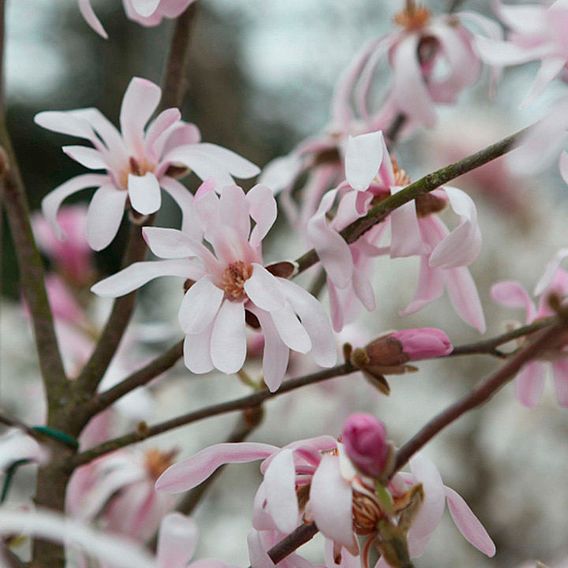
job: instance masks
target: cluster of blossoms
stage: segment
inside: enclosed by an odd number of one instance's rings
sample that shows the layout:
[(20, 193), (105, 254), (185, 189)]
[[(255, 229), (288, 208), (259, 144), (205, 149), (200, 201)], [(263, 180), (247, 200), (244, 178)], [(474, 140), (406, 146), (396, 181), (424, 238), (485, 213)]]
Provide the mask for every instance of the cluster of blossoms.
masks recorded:
[[(124, 297), (160, 276), (181, 277), (179, 317), (185, 366), (194, 375), (219, 371), (246, 377), (253, 336), (261, 341), (263, 388), (254, 383), (258, 395), (270, 397), (286, 384), (292, 354), (308, 355), (317, 366), (330, 369), (338, 362), (339, 333), (356, 320), (361, 308), (376, 310), (374, 259), (416, 258), (420, 267), (415, 296), (399, 315), (413, 314), (446, 294), (460, 319), (483, 335), (487, 325), (477, 288), (469, 268), (480, 254), (482, 242), (476, 205), (468, 193), (447, 184), (411, 195), (414, 184), (395, 156), (394, 139), (437, 124), (437, 106), (454, 103), (464, 90), (478, 81), (484, 62), (492, 67), (495, 82), (503, 66), (538, 60), (542, 64), (525, 104), (533, 101), (555, 77), (565, 74), (568, 57), (568, 2), (558, 0), (551, 5), (493, 6), (509, 31), (505, 39), (498, 23), (472, 11), (435, 16), (411, 0), (395, 17), (396, 31), (370, 41), (355, 57), (336, 84), (327, 131), (261, 169), (229, 149), (202, 141), (198, 126), (182, 120), (180, 109), (160, 107), (161, 89), (149, 80), (135, 77), (129, 82), (120, 109), (119, 130), (95, 108), (40, 112), (34, 120), (42, 127), (90, 143), (62, 147), (68, 156), (92, 172), (69, 179), (46, 196), (32, 226), (40, 247), (53, 266), (45, 285), (68, 376), (75, 380), (91, 357), (100, 332), (92, 299), (85, 299), (85, 288), (104, 298)], [(64, 543), (73, 551), (72, 566), (88, 566), (90, 556), (102, 566), (133, 568), (232, 568), (217, 559), (192, 561), (198, 533), (193, 519), (174, 511), (177, 495), (199, 486), (226, 464), (259, 461), (262, 479), (255, 496), (248, 545), (251, 568), (321, 568), (294, 552), (277, 563), (270, 549), (302, 527), (314, 525), (324, 537), (325, 568), (368, 568), (377, 556), (376, 568), (405, 568), (422, 555), (446, 508), (463, 537), (486, 556), (495, 555), (495, 543), (461, 496), (444, 484), (436, 467), (423, 452), (414, 453), (405, 472), (383, 423), (370, 414), (351, 414), (339, 438), (326, 435), (291, 442), (281, 447), (256, 441), (214, 444), (175, 464), (178, 448), (153, 446), (132, 450), (120, 447), (76, 468), (66, 488), (64, 519), (49, 512), (0, 509), (0, 535), (24, 533)], [(432, 326), (384, 332), (361, 348), (344, 345), (343, 374), (361, 371), (384, 395), (391, 390), (384, 376), (417, 370), (411, 363), (450, 355), (455, 348), (445, 332)], [(560, 155), (560, 173), (568, 184), (567, 97), (562, 98), (543, 120), (530, 129), (509, 159), (509, 165), (521, 174), (538, 172)], [(559, 266), (568, 253), (564, 248), (548, 266), (535, 291), (538, 307), (518, 281), (495, 283), (490, 294), (498, 304), (526, 311), (525, 324), (533, 324), (566, 308), (568, 274)], [(289, 220), (322, 268), (329, 302), (329, 316), (323, 301), (292, 280), (304, 268), (299, 260), (265, 263), (262, 244), (278, 218), (277, 197)], [(106, 444), (120, 424), (137, 427), (138, 440), (145, 437), (154, 404), (153, 383), (140, 387), (90, 419), (77, 440), (81, 453)], [(541, 398), (547, 365), (552, 367), (559, 405), (568, 407), (568, 339), (564, 333), (521, 368), (517, 376), (517, 397), (530, 408)], [(119, 233), (125, 215), (158, 260), (135, 262), (99, 280), (91, 252), (106, 249)], [(38, 442), (36, 431), (11, 430), (0, 438), (0, 473), (7, 489), (14, 468), (25, 463), (46, 464), (52, 455)], [(122, 0), (128, 17), (146, 27), (180, 16), (195, 0)], [(127, 334), (97, 388), (104, 395), (134, 368), (133, 346), (144, 339), (143, 330)], [(181, 229), (152, 226), (162, 203), (162, 189), (176, 202), (182, 214)], [(80, 11), (97, 34), (108, 37), (89, 0), (79, 0)], [(68, 196), (95, 187), (88, 208), (61, 206)], [(380, 64), (387, 63), (393, 77), (380, 97), (376, 90)], [(202, 182), (194, 193), (180, 181), (193, 172)], [(248, 191), (235, 184), (235, 178), (251, 180), (261, 175)], [(34, 423), (43, 422), (43, 407), (29, 412)], [(157, 536), (156, 555), (140, 548)], [(450, 210), (455, 221), (445, 224)]]

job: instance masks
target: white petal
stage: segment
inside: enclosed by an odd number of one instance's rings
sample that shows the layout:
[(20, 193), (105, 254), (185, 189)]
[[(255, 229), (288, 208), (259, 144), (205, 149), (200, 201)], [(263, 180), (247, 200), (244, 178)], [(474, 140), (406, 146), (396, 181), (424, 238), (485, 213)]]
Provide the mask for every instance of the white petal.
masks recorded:
[(262, 266), (258, 264), (253, 264), (253, 272), (251, 277), (244, 283), (244, 290), (251, 301), (260, 308), (268, 312), (280, 309), (284, 307), (284, 299), (277, 279)]
[(165, 516), (160, 525), (157, 549), (157, 554), (158, 568), (186, 568), (188, 563), (192, 558), (196, 548), (198, 536), (198, 529), (196, 523), (190, 518), (177, 512), (173, 512)]
[(184, 333), (192, 335), (203, 333), (211, 324), (217, 313), (223, 300), (224, 294), (222, 290), (216, 286), (207, 277), (203, 277), (191, 286), (184, 296), (179, 311), (179, 319), (180, 325)]
[(211, 336), (213, 325), (201, 333), (196, 335), (187, 335), (184, 340), (184, 362), (187, 368), (192, 372), (198, 374), (202, 374), (210, 372), (213, 368), (213, 364), (211, 360), (210, 351)]
[(96, 191), (91, 200), (89, 205), (87, 217), (87, 239), (90, 247), (95, 251), (99, 251), (107, 247), (112, 241), (118, 232), (124, 212), (124, 207), (127, 195), (125, 191), (116, 189), (112, 184), (107, 184), (102, 186)]
[(64, 146), (62, 149), (68, 156), (82, 165), (90, 169), (107, 169), (107, 166), (101, 153), (95, 149), (82, 146)]
[(199, 151), (217, 161), (220, 165), (225, 167), (231, 174), (238, 178), (247, 179), (255, 176), (260, 173), (260, 169), (256, 165), (232, 151), (217, 145), (209, 143), (198, 143)]
[(215, 367), (224, 373), (231, 374), (235, 373), (241, 369), (245, 361), (246, 355), (246, 339), (244, 307), (242, 303), (225, 300), (222, 304), (216, 317), (211, 338), (211, 358)]
[(149, 172), (142, 176), (138, 176), (129, 174), (128, 179), (128, 193), (133, 209), (144, 215), (148, 215), (156, 212), (161, 207), (161, 194), (159, 182), (153, 173)]
[(159, 5), (161, 0), (131, 0), (134, 9), (140, 16), (145, 17), (150, 17), (157, 9)]
[(376, 176), (383, 158), (383, 139), (382, 132), (378, 131), (353, 137), (350, 136), (348, 140), (345, 158), (345, 168), (346, 178), (351, 187), (359, 191), (366, 190), (375, 176)]
[(85, 20), (93, 30), (97, 32), (99, 35), (105, 39), (108, 39), (108, 36), (102, 25), (100, 21), (96, 15), (91, 5), (90, 0), (79, 0), (79, 9)]
[(302, 353), (307, 353), (312, 347), (312, 343), (310, 338), (305, 329), (298, 319), (290, 305), (286, 304), (283, 308), (274, 311), (270, 313), (273, 322), (283, 342), (292, 350)]

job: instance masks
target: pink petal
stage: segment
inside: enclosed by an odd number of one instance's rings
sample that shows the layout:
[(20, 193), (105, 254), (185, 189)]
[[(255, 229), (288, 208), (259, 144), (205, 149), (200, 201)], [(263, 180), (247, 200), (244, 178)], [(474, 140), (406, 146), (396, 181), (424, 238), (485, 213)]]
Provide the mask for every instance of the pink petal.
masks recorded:
[(87, 239), (90, 247), (95, 251), (99, 251), (107, 247), (112, 241), (118, 232), (123, 215), (127, 195), (125, 191), (116, 189), (112, 184), (107, 184), (100, 187), (95, 193), (89, 204), (87, 218)]
[(161, 97), (161, 89), (153, 83), (145, 79), (134, 77), (130, 82), (123, 98), (120, 114), (120, 123), (123, 136), (126, 144), (130, 151), (135, 154), (135, 157), (143, 155), (144, 145), (144, 128), (157, 107)]
[(45, 111), (39, 113), (34, 116), (34, 122), (40, 126), (51, 131), (76, 137), (92, 140), (94, 137), (91, 127), (87, 121), (77, 116), (73, 113), (68, 111)]
[(511, 308), (524, 308), (526, 313), (526, 318), (529, 323), (534, 319), (536, 313), (536, 309), (533, 302), (528, 293), (520, 283), (515, 281), (502, 281), (492, 286), (490, 294), (492, 299), (496, 302), (504, 306)]
[(326, 214), (331, 208), (335, 199), (336, 191), (334, 190), (326, 193), (322, 199), (319, 207), (315, 214), (310, 220), (307, 227), (307, 231), (308, 237), (319, 255), (321, 262), (329, 277), (339, 289), (347, 287), (350, 281), (353, 268), (352, 256), (349, 247), (342, 237), (328, 224)]
[(186, 233), (191, 237), (197, 240), (201, 240), (202, 236), (202, 230), (198, 220), (197, 214), (193, 205), (193, 196), (189, 190), (182, 184), (173, 178), (167, 176), (163, 176), (160, 181), (161, 186), (174, 200), (180, 208), (182, 215), (182, 231)]
[(417, 557), (422, 555), (433, 532), (441, 521), (445, 507), (445, 494), (443, 482), (435, 465), (422, 453), (417, 453), (410, 461), (410, 469), (417, 483), (422, 483), (425, 499), (409, 531), (409, 544), (411, 557)]
[(484, 62), (491, 65), (502, 66), (506, 66), (522, 64), (537, 59), (544, 54), (542, 48), (532, 48), (522, 47), (510, 42), (501, 41), (480, 36), (476, 36), (474, 42), (475, 48)]
[(320, 463), (313, 476), (310, 491), (310, 511), (319, 530), (328, 538), (352, 551), (355, 547), (352, 524), (352, 493), (351, 486), (342, 478), (339, 468), (339, 459), (335, 456), (323, 455)]
[(450, 205), (454, 211), (460, 218), (460, 225), (434, 247), (429, 261), (431, 266), (443, 268), (451, 268), (461, 266), (467, 266), (473, 262), (479, 254), (481, 247), (481, 233), (477, 221), (477, 211), (473, 200), (465, 193), (458, 189), (450, 187), (445, 187), (445, 192), (448, 196)]
[(58, 211), (62, 203), (66, 198), (75, 193), (84, 189), (92, 187), (98, 187), (108, 182), (109, 180), (108, 176), (93, 174), (85, 174), (71, 179), (51, 191), (42, 201), (42, 211), (45, 218), (50, 224), (54, 231), (58, 239), (62, 239), (64, 236), (63, 232), (57, 221), (57, 217)]
[(157, 549), (157, 558), (158, 568), (185, 568), (195, 552), (198, 536), (198, 529), (196, 523), (190, 518), (179, 513), (174, 512), (169, 514), (164, 517), (160, 525)]
[(91, 291), (96, 294), (103, 297), (117, 297), (122, 296), (142, 286), (153, 279), (164, 276), (176, 276), (184, 278), (197, 278), (197, 269), (194, 263), (187, 259), (174, 260), (152, 261), (135, 263), (115, 274), (103, 280), (92, 286)]
[(268, 506), (268, 510), (279, 530), (286, 534), (290, 533), (298, 526), (299, 512), (298, 500), (296, 494), (295, 467), (293, 451), (289, 449), (283, 449), (274, 457), (270, 465), (266, 470), (264, 474), (264, 482)]
[(205, 180), (213, 179), (216, 185), (222, 187), (232, 185), (234, 182), (227, 169), (221, 164), (206, 153), (200, 150), (200, 144), (191, 144), (177, 147), (172, 150), (164, 157), (164, 161), (175, 163), (179, 163), (193, 170), (200, 179)]
[(534, 291), (534, 296), (541, 296), (547, 288), (552, 284), (562, 261), (568, 257), (568, 248), (563, 248), (558, 251), (550, 262), (546, 265), (545, 270), (543, 275), (537, 284)]
[(351, 187), (359, 191), (363, 191), (367, 189), (374, 178), (377, 174), (383, 158), (383, 139), (382, 132), (378, 131), (353, 137), (350, 136), (348, 140), (345, 158), (345, 173), (347, 181)]
[(321, 366), (326, 367), (330, 367), (336, 364), (337, 358), (336, 342), (328, 316), (319, 301), (303, 288), (288, 280), (283, 279), (279, 279), (280, 285), (284, 287), (286, 295), (294, 310), (299, 316), (303, 326), (311, 340), (312, 346), (311, 353), (316, 363)]
[(170, 466), (159, 478), (156, 483), (156, 490), (171, 493), (178, 493), (190, 490), (200, 484), (213, 474), (217, 469), (223, 465), (231, 463), (247, 463), (265, 459), (280, 449), (272, 445), (249, 442), (242, 443), (228, 443), (212, 445), (200, 451), (193, 456)]
[(107, 165), (101, 153), (95, 149), (82, 146), (64, 146), (62, 149), (68, 156), (82, 165), (90, 169), (107, 169)]
[(245, 361), (247, 348), (246, 343), (245, 318), (244, 308), (242, 303), (225, 300), (221, 305), (214, 324), (211, 339), (211, 359), (215, 367), (224, 373), (231, 374), (235, 373), (241, 369)]
[(250, 308), (257, 317), (261, 326), (264, 338), (263, 361), (263, 378), (265, 383), (271, 392), (275, 392), (280, 387), (288, 365), (289, 357), (289, 349), (281, 339), (275, 327), (269, 314), (263, 310)]
[(531, 86), (529, 91), (521, 104), (521, 108), (525, 107), (533, 103), (537, 97), (541, 95), (550, 82), (560, 74), (564, 68), (566, 63), (566, 56), (560, 57), (551, 57), (543, 60), (533, 83)]
[(530, 408), (535, 407), (540, 401), (544, 387), (545, 382), (546, 364), (538, 361), (531, 361), (525, 365), (516, 377), (515, 384), (516, 395), (521, 404)]
[(97, 17), (91, 5), (90, 0), (79, 0), (79, 9), (82, 15), (85, 20), (93, 30), (105, 39), (108, 39), (108, 36), (102, 25), (100, 21)]
[(565, 358), (557, 360), (552, 363), (556, 395), (559, 405), (563, 407), (568, 407), (568, 359)]
[(268, 187), (275, 194), (289, 187), (300, 173), (303, 166), (303, 160), (297, 154), (293, 153), (290, 155), (274, 159), (265, 166), (259, 178), (258, 182), (264, 186)]
[(150, 17), (157, 9), (159, 5), (161, 0), (131, 0), (133, 7), (140, 16), (145, 17)]
[(144, 176), (128, 175), (128, 193), (132, 207), (136, 211), (144, 215), (148, 215), (156, 212), (161, 207), (161, 194), (159, 182), (153, 173), (148, 172)]
[(246, 195), (246, 199), (249, 205), (250, 213), (250, 217), (254, 220), (256, 224), (250, 236), (250, 244), (254, 247), (259, 246), (261, 242), (275, 222), (277, 217), (277, 208), (276, 201), (272, 192), (268, 186), (259, 184), (254, 186)]
[(284, 298), (278, 280), (262, 266), (258, 264), (253, 264), (253, 272), (251, 277), (244, 283), (244, 289), (247, 295), (254, 304), (260, 308), (269, 312), (278, 310), (284, 307)]
[(211, 336), (213, 328), (213, 324), (201, 334), (191, 335), (187, 335), (184, 340), (184, 364), (190, 371), (196, 374), (202, 374), (210, 372), (214, 367), (211, 360), (210, 351)]
[(429, 266), (427, 257), (421, 257), (420, 264), (419, 280), (414, 298), (411, 302), (405, 309), (401, 311), (401, 315), (407, 315), (415, 312), (421, 309), (426, 305), (442, 296), (444, 289), (444, 274), (442, 269), (436, 269)]
[(237, 178), (246, 179), (256, 176), (260, 173), (260, 169), (256, 165), (232, 151), (217, 145), (209, 143), (200, 143), (198, 146), (200, 152), (222, 165), (229, 172)]
[(248, 550), (250, 563), (251, 567), (258, 568), (275, 568), (275, 565), (268, 554), (261, 539), (261, 533), (255, 530), (252, 530), (247, 537)]
[(461, 496), (455, 491), (449, 487), (445, 487), (448, 509), (453, 520), (459, 530), (466, 540), (479, 550), (489, 557), (494, 557), (496, 550), (495, 545), (486, 530)]
[(224, 292), (219, 288), (213, 284), (209, 278), (203, 277), (190, 287), (184, 296), (179, 311), (179, 322), (184, 333), (192, 335), (203, 333), (210, 326), (218, 312), (224, 297)]
[(452, 305), (461, 319), (482, 333), (486, 332), (486, 324), (482, 306), (475, 283), (467, 267), (459, 267), (446, 270), (446, 285), (450, 301)]
[[(391, 235), (390, 254), (391, 258), (398, 258), (425, 254), (429, 249), (423, 241), (417, 216), (415, 201), (411, 201), (394, 210), (389, 216), (391, 224)], [(404, 189), (404, 187), (391, 187), (391, 194), (393, 195)]]
[(312, 343), (310, 338), (304, 327), (297, 317), (295, 313), (289, 304), (285, 304), (281, 309), (270, 312), (270, 315), (281, 339), (290, 349), (302, 353), (307, 353), (312, 347)]
[(228, 227), (233, 229), (239, 241), (247, 241), (250, 233), (250, 224), (249, 207), (243, 191), (239, 186), (231, 185), (222, 189), (219, 201), (219, 209), (220, 223), (225, 231)]
[(148, 127), (145, 138), (145, 152), (153, 152), (156, 158), (160, 156), (168, 136), (173, 132), (172, 128), (181, 118), (181, 114), (178, 108), (170, 108), (163, 111), (152, 121)]
[(175, 229), (152, 227), (145, 227), (142, 229), (143, 237), (152, 253), (161, 258), (169, 259), (184, 258), (195, 256), (201, 257), (204, 248), (200, 240), (196, 241), (185, 233)]

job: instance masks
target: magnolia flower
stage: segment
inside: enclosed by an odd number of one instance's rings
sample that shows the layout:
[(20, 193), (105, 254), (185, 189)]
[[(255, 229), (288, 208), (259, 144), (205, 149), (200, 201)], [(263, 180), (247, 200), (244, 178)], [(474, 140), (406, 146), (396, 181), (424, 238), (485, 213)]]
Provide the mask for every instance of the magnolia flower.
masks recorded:
[[(403, 129), (407, 131), (418, 125), (432, 127), (436, 122), (435, 103), (453, 103), (463, 89), (476, 82), (480, 73), (480, 61), (473, 47), (473, 35), (463, 24), (472, 25), (490, 37), (497, 38), (501, 36), (498, 26), (490, 20), (478, 14), (468, 12), (433, 17), (427, 8), (411, 3), (394, 17), (400, 28), (365, 45), (342, 76), (336, 88), (333, 106), (335, 123), (342, 124), (353, 120), (353, 98), (359, 115), (366, 120), (390, 123), (401, 113), (407, 118)], [(379, 65), (384, 59), (392, 66), (393, 82), (378, 114), (371, 113), (369, 101)]]
[(71, 479), (67, 492), (66, 509), (70, 515), (86, 522), (100, 521), (110, 531), (143, 542), (152, 536), (157, 529), (164, 514), (174, 506), (174, 501), (169, 495), (157, 494), (154, 490), (154, 483), (173, 461), (176, 451), (164, 452), (151, 448), (144, 452), (136, 451), (124, 451), (115, 453), (78, 469)]
[[(495, 553), (495, 548), (488, 534), (462, 498), (452, 489), (445, 487), (435, 466), (422, 454), (411, 459), (411, 473), (398, 473), (386, 488), (392, 498), (389, 513), (382, 509), (386, 505), (376, 494), (375, 481), (357, 472), (345, 454), (342, 445), (329, 435), (315, 438), (294, 442), (283, 448), (257, 443), (228, 443), (211, 446), (172, 466), (156, 482), (157, 491), (177, 493), (189, 490), (203, 482), (218, 468), (227, 463), (245, 463), (260, 460), (264, 479), (255, 496), (253, 526), (258, 531), (278, 531), (285, 535), (291, 533), (303, 519), (315, 522), (320, 532), (334, 543), (336, 550), (345, 549), (352, 555), (357, 555), (358, 545), (354, 535), (365, 536), (373, 545), (380, 529), (380, 521), (396, 518), (411, 506), (418, 509), (408, 530), (408, 541), (411, 558), (422, 555), (431, 535), (441, 520), (446, 501), (451, 515), (459, 530), (470, 543), (490, 557)], [(256, 536), (255, 550), (264, 548)]]
[[(168, 275), (181, 277), (190, 280), (178, 314), (180, 323), (185, 334), (184, 353), (186, 366), (194, 373), (206, 373), (215, 368), (227, 374), (235, 373), (242, 368), (246, 358), (246, 320), (262, 328), (265, 341), (263, 361), (264, 380), (272, 392), (278, 388), (286, 371), (290, 350), (302, 353), (311, 352), (317, 364), (327, 367), (336, 363), (336, 352), (334, 339), (327, 316), (319, 302), (304, 289), (284, 278), (274, 276), (262, 264), (261, 243), (276, 219), (276, 204), (271, 191), (266, 187), (257, 185), (246, 194), (237, 186), (225, 186), (219, 198), (209, 182), (199, 188), (193, 203), (195, 215), (192, 234), (171, 229), (145, 228), (143, 234), (153, 254), (168, 260), (137, 263), (95, 285), (91, 290), (98, 295), (115, 297), (128, 293), (154, 278)], [(201, 234), (212, 247), (213, 252), (201, 243)], [(256, 223), (251, 232), (250, 218)]]
[(58, 239), (52, 227), (41, 214), (35, 213), (32, 217), (32, 225), (35, 238), (39, 247), (50, 259), (61, 276), (70, 283), (79, 286), (85, 285), (91, 281), (94, 271), (92, 259), (92, 253), (84, 234), (84, 228), (87, 217), (87, 208), (81, 205), (61, 207), (58, 216), (58, 222), (66, 238)]
[(540, 69), (524, 101), (525, 105), (537, 98), (545, 89), (548, 84), (564, 70), (568, 61), (568, 44), (566, 32), (568, 25), (568, 3), (564, 0), (556, 0), (551, 6), (546, 6), (541, 3), (518, 6), (503, 5), (499, 0), (494, 1), (498, 15), (510, 30), (508, 40), (504, 41), (494, 38), (477, 37), (475, 43), (478, 51), (485, 62), (499, 67), (526, 63), (532, 61), (541, 61)]
[(82, 165), (93, 170), (107, 170), (104, 174), (96, 173), (80, 175), (64, 183), (45, 197), (42, 203), (43, 213), (60, 239), (64, 234), (57, 220), (58, 210), (64, 199), (81, 190), (92, 187), (98, 188), (90, 203), (87, 216), (87, 241), (95, 251), (107, 247), (117, 234), (126, 205), (139, 215), (147, 215), (157, 212), (161, 205), (161, 189), (168, 192), (184, 213), (192, 199), (190, 192), (177, 180), (167, 174), (170, 166), (181, 165), (191, 169), (202, 178), (214, 178), (223, 185), (234, 183), (230, 174), (246, 178), (256, 175), (259, 169), (250, 162), (223, 147), (201, 142), (197, 126), (181, 122), (179, 109), (165, 109), (145, 128), (161, 99), (161, 88), (146, 79), (134, 78), (130, 82), (123, 99), (120, 115), (121, 134), (97, 109), (84, 109), (72, 111), (51, 111), (39, 113), (35, 118), (36, 123), (47, 129), (89, 140), (94, 147), (66, 146), (64, 152)]
[[(173, 19), (181, 15), (189, 5), (196, 0), (123, 0), (123, 4), (128, 18), (146, 27), (151, 27), (160, 24), (163, 18)], [(81, 13), (86, 21), (92, 29), (107, 40), (108, 35), (94, 11), (91, 4), (91, 0), (78, 0)]]
[(564, 97), (554, 103), (545, 117), (531, 127), (521, 138), (518, 145), (506, 158), (511, 173), (518, 176), (530, 175), (540, 172), (557, 160), (563, 180), (568, 184), (568, 153), (565, 149), (568, 142), (568, 97)]
[[(375, 256), (388, 253), (393, 258), (417, 255), (421, 258), (419, 285), (413, 302), (404, 310), (405, 314), (414, 312), (441, 296), (446, 286), (453, 306), (462, 319), (483, 333), (485, 325), (481, 304), (472, 278), (467, 268), (480, 253), (481, 237), (475, 205), (468, 195), (456, 188), (446, 186), (402, 205), (391, 212), (385, 221), (378, 224), (351, 245), (338, 233), (355, 220), (365, 215), (372, 205), (401, 190), (410, 183), (408, 176), (390, 158), (381, 131), (349, 138), (345, 161), (346, 182), (324, 196), (317, 211), (308, 224), (308, 235), (327, 273), (333, 321), (337, 331), (345, 322), (349, 307), (355, 298), (370, 311), (375, 308), (374, 295), (369, 278), (369, 260)], [(450, 232), (437, 215), (449, 204), (459, 218), (459, 225)], [(391, 228), (390, 247), (377, 247), (388, 222)], [(339, 195), (339, 203), (333, 221), (328, 221), (328, 214)]]
[[(494, 301), (509, 308), (525, 309), (525, 322), (529, 324), (554, 314), (549, 304), (549, 297), (554, 294), (565, 299), (568, 294), (568, 272), (561, 269), (559, 265), (563, 258), (568, 256), (568, 249), (563, 249), (549, 264), (535, 290), (535, 295), (539, 298), (537, 307), (529, 294), (519, 282), (513, 281), (505, 281), (495, 284), (491, 290), (491, 296)], [(541, 398), (543, 392), (547, 370), (550, 366), (553, 375), (557, 401), (563, 407), (568, 407), (568, 344), (565, 336), (560, 336), (557, 341), (552, 344), (538, 358), (527, 363), (517, 375), (515, 382), (517, 399), (524, 405), (531, 408), (537, 405)]]

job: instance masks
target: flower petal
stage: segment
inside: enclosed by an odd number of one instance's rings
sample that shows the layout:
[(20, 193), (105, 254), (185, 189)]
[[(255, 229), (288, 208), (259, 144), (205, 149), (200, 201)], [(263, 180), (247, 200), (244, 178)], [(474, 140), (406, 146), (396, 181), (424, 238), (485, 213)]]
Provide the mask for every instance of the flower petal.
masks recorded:
[(178, 493), (190, 490), (200, 484), (212, 475), (221, 466), (231, 463), (247, 463), (265, 459), (280, 449), (268, 444), (249, 442), (240, 443), (226, 443), (209, 446), (194, 455), (171, 466), (157, 479), (155, 490), (170, 493)]
[(534, 303), (525, 289), (519, 282), (513, 281), (502, 281), (492, 286), (490, 293), (492, 299), (496, 302), (504, 306), (511, 308), (524, 308), (526, 313), (526, 318), (527, 322), (531, 322), (534, 318), (536, 314), (536, 309)]
[(313, 476), (310, 491), (310, 510), (314, 520), (320, 532), (336, 543), (352, 551), (355, 547), (352, 524), (352, 493), (351, 486), (342, 478), (339, 467), (339, 459), (335, 456), (323, 455), (320, 463)]
[(108, 39), (108, 35), (104, 29), (100, 21), (96, 15), (91, 5), (91, 0), (79, 0), (79, 9), (82, 15), (85, 20), (93, 30), (105, 39)]
[(128, 193), (132, 207), (136, 211), (144, 215), (148, 215), (156, 212), (161, 207), (161, 194), (159, 182), (153, 173), (149, 172), (142, 176), (128, 174)]
[(187, 259), (138, 262), (129, 266), (117, 273), (99, 282), (92, 287), (91, 291), (96, 294), (103, 297), (117, 297), (122, 296), (142, 286), (153, 279), (164, 276), (176, 276), (186, 278), (196, 278), (197, 268), (194, 263)]
[(546, 265), (544, 273), (538, 282), (535, 288), (534, 293), (535, 296), (540, 296), (553, 282), (560, 265), (564, 259), (568, 257), (568, 248), (564, 248), (559, 250), (547, 265)]
[(564, 359), (557, 360), (552, 363), (556, 396), (559, 405), (565, 408), (568, 407), (568, 358), (562, 358)]
[(198, 536), (198, 529), (196, 523), (190, 518), (177, 512), (173, 512), (165, 516), (160, 525), (157, 548), (157, 556), (158, 568), (186, 568), (189, 561), (192, 558), (196, 548)]
[(223, 166), (233, 175), (238, 178), (247, 179), (255, 176), (260, 173), (260, 169), (253, 163), (234, 152), (218, 145), (209, 143), (198, 143), (199, 152), (209, 157)]
[(161, 186), (174, 200), (178, 205), (182, 213), (182, 223), (181, 230), (193, 238), (200, 241), (202, 237), (202, 231), (195, 208), (193, 205), (193, 196), (188, 188), (173, 178), (167, 176), (163, 176), (160, 181)]
[(66, 198), (75, 193), (84, 189), (92, 187), (98, 187), (109, 181), (108, 176), (93, 174), (85, 174), (71, 179), (51, 191), (42, 201), (42, 211), (44, 216), (52, 227), (58, 239), (62, 239), (64, 236), (63, 232), (57, 221), (57, 217), (58, 211), (62, 203)]
[(87, 168), (96, 170), (99, 169), (107, 169), (108, 166), (105, 161), (101, 153), (97, 150), (92, 148), (81, 146), (64, 146), (62, 149), (64, 153), (74, 160)]
[(248, 297), (255, 305), (264, 310), (269, 312), (278, 310), (284, 307), (284, 299), (279, 282), (275, 277), (262, 266), (255, 263), (253, 266), (253, 272), (251, 277), (244, 283), (244, 289)]
[(531, 361), (524, 366), (518, 374), (515, 380), (515, 385), (516, 395), (521, 404), (529, 408), (535, 407), (540, 401), (544, 387), (546, 370), (546, 364), (539, 361)]
[(256, 224), (250, 236), (250, 244), (254, 247), (259, 246), (264, 238), (271, 228), (276, 220), (277, 216), (277, 208), (276, 201), (270, 188), (265, 185), (257, 184), (246, 195), (246, 199), (249, 205), (250, 217), (254, 220)]
[(445, 487), (448, 509), (453, 520), (459, 530), (466, 540), (479, 550), (489, 557), (494, 557), (496, 550), (495, 545), (486, 530), (461, 496), (455, 491), (449, 487)]
[(134, 9), (140, 16), (145, 17), (150, 17), (157, 9), (159, 5), (161, 0), (131, 0), (132, 5)]
[[(424, 254), (428, 252), (428, 247), (423, 241), (416, 210), (416, 202), (413, 200), (395, 209), (389, 216), (391, 225), (391, 235), (390, 254), (391, 258), (398, 258)], [(391, 194), (394, 195), (404, 188), (395, 186), (391, 188)]]
[(213, 328), (211, 339), (211, 358), (215, 367), (224, 373), (231, 374), (235, 373), (241, 369), (245, 361), (247, 348), (246, 341), (245, 320), (244, 307), (242, 303), (225, 300), (222, 304), (217, 315)]
[(142, 232), (145, 241), (153, 254), (161, 258), (170, 259), (196, 256), (200, 257), (203, 251), (203, 247), (201, 240), (197, 241), (193, 239), (185, 233), (175, 229), (152, 227), (143, 227)]
[(312, 343), (310, 338), (303, 325), (301, 324), (292, 308), (289, 304), (285, 304), (281, 309), (270, 312), (270, 315), (281, 339), (290, 349), (302, 353), (307, 353), (312, 347)]
[(353, 137), (350, 136), (348, 140), (345, 158), (345, 173), (347, 181), (351, 186), (358, 191), (363, 191), (367, 189), (373, 179), (377, 174), (383, 158), (383, 137), (382, 132), (378, 131)]
[(203, 277), (190, 287), (184, 296), (179, 311), (179, 322), (184, 333), (192, 335), (203, 333), (211, 324), (217, 314), (223, 300), (224, 294), (222, 290), (213, 284), (209, 278)]
[(112, 241), (118, 232), (123, 217), (125, 204), (127, 195), (125, 191), (118, 190), (111, 184), (105, 184), (98, 189), (93, 196), (88, 207), (87, 220), (87, 239), (90, 247), (95, 251), (99, 251), (107, 247)]
[(486, 324), (483, 309), (475, 283), (467, 267), (459, 267), (446, 270), (446, 285), (450, 301), (456, 312), (461, 319), (482, 333), (486, 332)]
[(276, 195), (283, 190), (287, 189), (294, 181), (301, 171), (303, 166), (303, 161), (297, 154), (293, 153), (286, 156), (277, 158), (268, 163), (264, 168), (258, 180), (259, 184), (266, 186)]
[(225, 167), (210, 156), (199, 149), (200, 144), (189, 144), (187, 145), (179, 146), (173, 149), (164, 157), (164, 161), (175, 163), (180, 163), (194, 171), (197, 176), (204, 181), (210, 179), (214, 180), (216, 185), (220, 187), (230, 186), (235, 182)]
[(283, 449), (274, 457), (264, 474), (264, 481), (268, 510), (279, 530), (286, 534), (290, 533), (298, 526), (299, 514), (299, 510), (298, 499), (296, 493), (296, 481), (294, 457), (293, 450), (287, 449)]
[(191, 335), (187, 335), (184, 340), (184, 364), (190, 371), (196, 374), (204, 374), (209, 372), (214, 368), (210, 354), (210, 347), (213, 324), (201, 334)]

